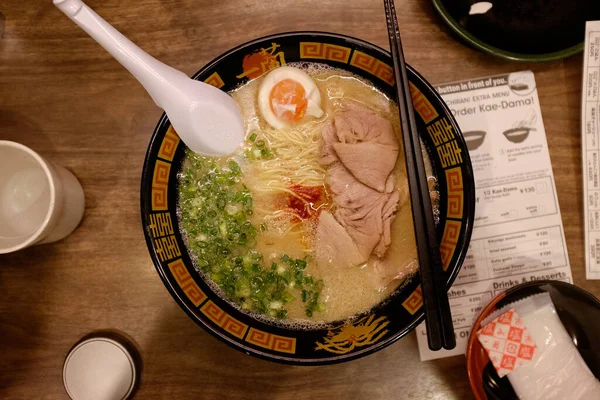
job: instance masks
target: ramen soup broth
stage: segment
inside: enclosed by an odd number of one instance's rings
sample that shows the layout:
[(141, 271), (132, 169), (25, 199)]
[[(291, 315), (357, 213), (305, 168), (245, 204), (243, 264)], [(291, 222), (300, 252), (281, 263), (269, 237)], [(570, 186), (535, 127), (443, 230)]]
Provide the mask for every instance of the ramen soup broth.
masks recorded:
[[(369, 310), (389, 297), (417, 268), (417, 256), (397, 108), (391, 100), (369, 83), (345, 71), (318, 64), (303, 63), (299, 66), (314, 80), (321, 95), (321, 107), (324, 112), (320, 118), (308, 118), (290, 128), (276, 129), (267, 124), (259, 111), (257, 98), (262, 76), (230, 93), (239, 105), (245, 120), (247, 132), (245, 144), (235, 154), (219, 158), (198, 156), (188, 151), (180, 175), (179, 217), (186, 244), (197, 269), (221, 296), (243, 310), (273, 322), (306, 326), (351, 318)], [(336, 258), (319, 253), (319, 244), (316, 240), (320, 214), (324, 212), (334, 214), (338, 206), (328, 184), (328, 167), (319, 163), (324, 151), (323, 128), (332, 121), (335, 114), (357, 103), (373, 111), (391, 122), (400, 148), (393, 172), (399, 203), (391, 228), (391, 242), (383, 258), (372, 255), (362, 265), (341, 265)], [(436, 181), (428, 164), (432, 199), (437, 202)]]

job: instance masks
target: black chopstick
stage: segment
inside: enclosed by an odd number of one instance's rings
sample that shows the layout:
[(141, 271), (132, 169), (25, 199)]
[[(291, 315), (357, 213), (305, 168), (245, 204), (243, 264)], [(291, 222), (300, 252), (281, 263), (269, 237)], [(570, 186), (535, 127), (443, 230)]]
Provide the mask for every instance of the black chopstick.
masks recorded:
[(393, 0), (384, 0), (385, 11), (395, 79), (402, 131), (413, 216), (415, 234), (418, 251), (419, 262), (429, 348), (434, 351), (442, 348), (453, 349), (456, 345), (451, 313), (447, 294), (446, 285), (436, 232), (424, 163), (418, 134), (415, 121), (411, 96), (396, 14)]

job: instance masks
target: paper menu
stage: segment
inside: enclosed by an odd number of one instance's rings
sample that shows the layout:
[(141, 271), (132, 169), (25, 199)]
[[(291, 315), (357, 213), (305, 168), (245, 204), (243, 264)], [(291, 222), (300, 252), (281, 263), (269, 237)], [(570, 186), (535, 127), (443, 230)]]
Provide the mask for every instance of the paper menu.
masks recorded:
[(572, 278), (547, 142), (533, 72), (524, 71), (508, 74), (440, 85), (436, 87), (456, 118), (466, 140), (473, 166), (476, 191), (476, 208), (474, 228), (468, 252), (461, 270), (449, 293), (457, 344), (454, 350), (433, 352), (428, 349), (425, 324), (416, 328), (421, 360), (426, 360), (464, 354), (473, 322), (485, 306), (498, 294), (515, 285), (533, 280), (556, 279), (571, 282)]
[(581, 129), (584, 197), (585, 241), (586, 279), (600, 279), (600, 184), (599, 180), (600, 160), (600, 96), (599, 92), (600, 80), (600, 21), (587, 22), (584, 51)]

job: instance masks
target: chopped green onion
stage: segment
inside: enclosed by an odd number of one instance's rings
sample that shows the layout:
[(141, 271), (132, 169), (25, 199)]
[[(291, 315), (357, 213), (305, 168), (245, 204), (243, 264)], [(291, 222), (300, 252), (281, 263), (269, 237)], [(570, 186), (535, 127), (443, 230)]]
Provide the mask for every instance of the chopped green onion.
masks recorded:
[[(269, 229), (265, 223), (256, 228), (247, 216), (253, 215), (253, 194), (244, 184), (241, 177), (243, 170), (234, 159), (219, 160), (197, 155), (188, 150), (184, 176), (180, 178), (179, 202), (182, 214), (181, 218), (182, 228), (187, 234), (188, 247), (198, 259), (198, 265), (223, 291), (228, 298), (237, 303), (245, 310), (260, 312), (278, 318), (286, 318), (288, 314), (287, 306), (298, 297), (305, 305), (306, 315), (310, 317), (315, 312), (325, 311), (325, 305), (318, 299), (324, 284), (322, 280), (316, 280), (305, 272), (309, 263), (309, 258), (295, 259), (286, 254), (279, 255), (281, 262), (267, 262), (255, 248), (258, 234)], [(273, 155), (265, 140), (258, 140), (258, 135), (254, 133), (249, 136), (250, 142), (255, 142), (245, 155), (251, 160), (264, 159)]]
[(282, 266), (278, 266), (276, 269), (277, 274), (281, 276), (283, 276), (286, 271), (286, 268)]
[(288, 292), (286, 291), (283, 296), (283, 301), (286, 303), (288, 303), (294, 300), (296, 298)]
[(301, 294), (301, 298), (302, 302), (307, 302), (309, 298), (309, 292), (306, 290), (302, 290)]
[(270, 149), (266, 148), (262, 148), (260, 151), (260, 155), (264, 158), (270, 158), (272, 155), (272, 153)]
[(242, 173), (242, 171), (240, 167), (234, 160), (230, 160), (228, 164), (229, 168), (234, 175), (238, 175)]

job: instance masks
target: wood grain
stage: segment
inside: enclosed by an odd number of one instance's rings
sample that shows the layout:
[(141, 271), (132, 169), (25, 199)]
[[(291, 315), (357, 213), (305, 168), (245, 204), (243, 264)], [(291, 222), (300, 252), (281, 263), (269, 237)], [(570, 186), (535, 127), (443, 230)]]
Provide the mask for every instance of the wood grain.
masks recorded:
[[(216, 340), (193, 323), (170, 297), (156, 273), (147, 252), (140, 223), (139, 192), (141, 168), (150, 135), (161, 113), (135, 79), (48, 1), (2, 0), (1, 9), (6, 18), (4, 35), (0, 41), (0, 138), (21, 142), (76, 173), (86, 192), (86, 213), (79, 229), (64, 241), (0, 257), (0, 397), (4, 399), (67, 399), (62, 384), (62, 363), (69, 348), (81, 337), (96, 329), (117, 329), (135, 338), (145, 363), (138, 399), (183, 398), (246, 399), (250, 398), (305, 399), (335, 398), (370, 399), (471, 399), (463, 357), (420, 363), (414, 334), (374, 355), (345, 364), (322, 367), (281, 366), (246, 356)], [(378, 0), (282, 0), (275, 2), (244, 0), (88, 0), (88, 4), (149, 53), (191, 75), (211, 59), (239, 43), (267, 34), (297, 30), (319, 30), (348, 34), (388, 48), (382, 2)], [(531, 68), (536, 76), (575, 283), (600, 297), (600, 282), (584, 280), (581, 164), (579, 125), (582, 56), (544, 64), (514, 64), (476, 52), (459, 42), (435, 13), (429, 0), (396, 0), (407, 61), (433, 84)]]

